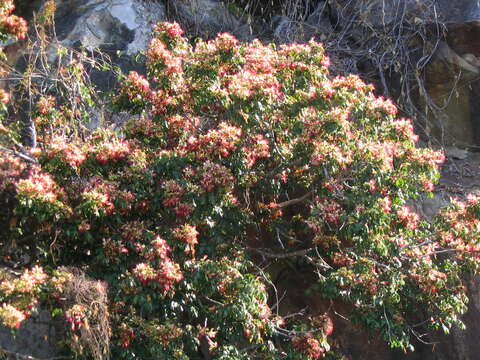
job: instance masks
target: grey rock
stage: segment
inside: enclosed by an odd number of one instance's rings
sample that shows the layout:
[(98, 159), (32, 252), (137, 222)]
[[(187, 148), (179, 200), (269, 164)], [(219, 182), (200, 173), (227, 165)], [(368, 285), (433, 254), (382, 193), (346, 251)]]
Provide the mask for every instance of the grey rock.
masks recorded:
[(466, 150), (457, 148), (458, 147), (446, 147), (444, 150), (445, 154), (447, 157), (459, 160), (463, 160), (467, 158), (469, 154), (470, 153)]
[(437, 44), (436, 51), (426, 69), (426, 87), (432, 101), (442, 110), (430, 118), (429, 131), (430, 135), (438, 139), (445, 145), (475, 145), (480, 143), (480, 104), (478, 100), (480, 95), (480, 83), (479, 79), (480, 67), (480, 49), (479, 45), (480, 33), (480, 1), (462, 0), (454, 2), (441, 0), (438, 5), (439, 17), (445, 25), (446, 33), (446, 38)]
[(174, 19), (179, 21), (190, 35), (196, 36), (200, 36), (204, 38), (211, 38), (220, 32), (227, 32), (232, 34), (241, 40), (248, 40), (252, 39), (252, 29), (248, 21), (232, 13), (229, 9), (225, 2), (216, 0), (175, 0), (168, 2), (170, 10)]
[(51, 317), (49, 312), (45, 310), (41, 310), (37, 313), (32, 314), (30, 318), (24, 321), (17, 333), (13, 332), (10, 328), (0, 327), (0, 348), (9, 352), (25, 356), (25, 357), (15, 357), (22, 359), (30, 356), (42, 359), (55, 357), (57, 353), (57, 343), (61, 338), (60, 331), (55, 322)]
[(298, 36), (299, 32), (299, 24), (294, 21), (288, 17), (284, 15), (277, 15), (272, 18), (273, 37), (277, 41), (284, 43), (294, 42)]
[(134, 0), (57, 0), (56, 25), (56, 31), (59, 38), (65, 46), (81, 45), (89, 49), (104, 47), (117, 50), (123, 50), (128, 54), (133, 54), (141, 50), (145, 50), (151, 37), (151, 29), (156, 23), (166, 20), (166, 12), (165, 5), (161, 2)]

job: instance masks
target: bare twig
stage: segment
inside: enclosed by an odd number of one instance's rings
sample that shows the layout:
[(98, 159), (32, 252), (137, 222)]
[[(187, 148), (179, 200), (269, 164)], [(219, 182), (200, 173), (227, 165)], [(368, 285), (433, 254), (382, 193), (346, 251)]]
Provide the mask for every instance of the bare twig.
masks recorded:
[(15, 151), (15, 150), (2, 147), (0, 147), (0, 151), (11, 153), (11, 154), (20, 158), (30, 163), (37, 163), (37, 160), (26, 155), (22, 153)]

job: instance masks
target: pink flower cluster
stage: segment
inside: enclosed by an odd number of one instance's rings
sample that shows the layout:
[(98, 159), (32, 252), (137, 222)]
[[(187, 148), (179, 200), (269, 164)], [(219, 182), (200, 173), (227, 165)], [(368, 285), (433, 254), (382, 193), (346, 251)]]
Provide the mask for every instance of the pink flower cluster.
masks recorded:
[(209, 130), (207, 134), (199, 136), (198, 139), (192, 137), (188, 140), (188, 144), (190, 151), (195, 151), (198, 159), (209, 159), (229, 156), (231, 152), (235, 149), (241, 138), (242, 132), (240, 128), (224, 123), (220, 123), (216, 129)]
[(165, 33), (172, 38), (178, 38), (182, 36), (184, 32), (183, 31), (183, 30), (178, 23), (174, 22), (170, 23), (165, 22), (161, 22), (154, 26), (154, 31), (158, 33)]
[(142, 284), (148, 284), (149, 282), (153, 282), (157, 280), (157, 273), (155, 269), (151, 266), (148, 264), (144, 263), (140, 263), (135, 266), (135, 267), (132, 271), (132, 272)]
[(378, 200), (378, 203), (380, 207), (381, 207), (384, 213), (388, 213), (392, 210), (391, 209), (392, 202), (388, 196), (385, 196), (385, 197)]
[(67, 143), (63, 137), (54, 137), (45, 152), (46, 156), (49, 158), (59, 157), (68, 163), (71, 167), (78, 168), (87, 158), (85, 154), (79, 147), (72, 143)]
[(23, 288), (16, 290), (31, 293), (33, 293), (39, 285), (43, 284), (47, 279), (48, 275), (44, 273), (43, 268), (37, 265), (36, 265), (30, 270), (26, 269), (20, 278), (19, 282)]
[(357, 75), (352, 74), (347, 76), (337, 76), (333, 79), (331, 83), (332, 88), (338, 91), (348, 89), (352, 90), (361, 94), (365, 94), (373, 90), (373, 85), (368, 85)]
[(136, 265), (132, 272), (135, 277), (144, 285), (148, 285), (150, 283), (155, 283), (161, 285), (163, 291), (168, 292), (174, 284), (182, 280), (183, 278), (179, 265), (170, 260), (167, 256), (159, 265), (157, 269), (148, 264), (144, 263), (140, 263)]
[(374, 161), (378, 163), (382, 170), (386, 171), (393, 170), (395, 157), (399, 155), (400, 149), (401, 148), (399, 143), (392, 141), (384, 141), (380, 143), (369, 143), (367, 144), (359, 143), (359, 149), (366, 152), (366, 156), (370, 158)]
[(399, 134), (405, 139), (413, 142), (417, 142), (419, 137), (414, 132), (413, 124), (411, 120), (409, 119), (401, 118), (393, 121), (393, 125), (397, 132)]
[(402, 206), (396, 213), (401, 223), (405, 225), (408, 229), (413, 230), (417, 229), (417, 224), (420, 219), (419, 215), (417, 213), (413, 212), (406, 206)]
[(157, 235), (153, 239), (148, 246), (139, 243), (144, 236), (145, 228), (143, 224), (138, 222), (131, 222), (122, 227), (123, 233), (123, 237), (130, 242), (143, 257), (151, 263), (138, 263), (131, 272), (144, 286), (150, 283), (155, 283), (160, 285), (164, 291), (169, 291), (174, 284), (182, 280), (183, 278), (179, 265), (173, 262), (169, 257), (170, 247), (164, 239)]
[(0, 291), (7, 296), (10, 296), (15, 293), (20, 294), (26, 294), (35, 295), (40, 285), (41, 285), (47, 280), (48, 276), (44, 273), (42, 268), (38, 266), (34, 266), (31, 270), (25, 270), (21, 276), (12, 280), (4, 279), (0, 284)]
[(384, 114), (387, 115), (395, 115), (399, 112), (397, 108), (393, 103), (391, 99), (385, 99), (382, 97), (375, 97), (368, 104), (368, 106), (367, 110), (370, 114), (383, 116)]
[(208, 43), (214, 48), (218, 50), (225, 51), (227, 51), (235, 49), (238, 44), (238, 40), (233, 36), (231, 34), (225, 33), (221, 33), (217, 35), (217, 37), (213, 40)]
[(6, 105), (7, 105), (10, 100), (10, 94), (6, 91), (4, 89), (0, 89), (0, 102), (1, 102)]
[(234, 96), (242, 100), (248, 100), (257, 94), (273, 99), (277, 99), (282, 97), (281, 85), (273, 74), (265, 73), (258, 73), (245, 70), (225, 78), (225, 83), (229, 94)]
[(154, 64), (156, 65), (159, 64), (164, 67), (163, 71), (164, 71), (166, 75), (171, 75), (183, 72), (182, 71), (182, 58), (174, 55), (172, 51), (168, 50), (164, 42), (157, 38), (153, 38), (150, 43), (146, 55), (147, 59), (150, 66)]
[(342, 149), (341, 147), (332, 142), (326, 141), (317, 141), (314, 145), (315, 149), (311, 157), (310, 162), (312, 166), (320, 166), (324, 163), (328, 161), (334, 161), (345, 170), (352, 162), (351, 153)]
[(130, 144), (126, 141), (113, 139), (112, 141), (108, 142), (106, 141), (92, 150), (94, 154), (96, 161), (101, 164), (105, 164), (109, 162), (115, 162), (126, 159), (132, 151)]
[(22, 174), (25, 170), (26, 166), (25, 162), (18, 157), (6, 153), (1, 155), (0, 160), (0, 191), (4, 189), (8, 184), (15, 183), (16, 179), (20, 178)]
[(122, 90), (131, 100), (136, 99), (141, 100), (150, 98), (151, 94), (150, 85), (147, 79), (143, 76), (134, 71), (130, 71), (126, 80), (125, 79), (125, 84)]
[(3, 304), (0, 308), (0, 318), (5, 326), (12, 328), (18, 329), (21, 325), (21, 323), (28, 317), (23, 312), (19, 310), (15, 307), (9, 304)]
[(152, 92), (150, 99), (152, 106), (152, 113), (155, 115), (162, 115), (166, 114), (169, 107), (175, 104), (175, 98), (165, 91), (160, 89)]
[(168, 255), (171, 250), (170, 246), (168, 244), (164, 239), (157, 235), (150, 243), (151, 247), (146, 256), (147, 260), (161, 259), (161, 260), (165, 261), (168, 257)]
[(409, 161), (418, 163), (420, 165), (431, 167), (437, 167), (442, 164), (443, 164), (445, 160), (445, 156), (443, 152), (439, 151), (432, 151), (428, 149), (409, 149), (405, 154), (408, 158)]
[(173, 115), (171, 116), (165, 116), (165, 120), (167, 121), (168, 125), (169, 136), (173, 138), (179, 138), (188, 134), (194, 133), (198, 127), (200, 123), (200, 119), (193, 117), (178, 115)]
[(92, 210), (96, 212), (98, 216), (100, 210), (107, 214), (112, 214), (115, 209), (114, 200), (119, 195), (119, 191), (116, 185), (112, 183), (106, 182), (100, 177), (92, 177), (89, 181), (84, 188), (82, 192), (82, 198), (93, 206)]
[(266, 158), (270, 156), (269, 147), (269, 142), (263, 135), (259, 134), (252, 138), (253, 145), (243, 148), (243, 152), (244, 152), (248, 168), (252, 168), (256, 162), (260, 158)]
[(18, 181), (16, 185), (18, 195), (25, 198), (31, 198), (38, 199), (45, 202), (53, 202), (57, 199), (57, 195), (59, 191), (58, 187), (51, 175), (45, 173), (41, 173), (37, 171), (33, 171), (27, 179), (23, 179)]
[(271, 74), (275, 72), (275, 68), (274, 67), (278, 61), (277, 58), (276, 53), (271, 47), (263, 46), (259, 40), (255, 40), (245, 49), (245, 70), (253, 74)]
[(13, 0), (3, 0), (0, 5), (0, 28), (4, 30), (9, 34), (20, 39), (25, 39), (28, 28), (27, 23), (23, 18), (11, 14), (15, 8)]

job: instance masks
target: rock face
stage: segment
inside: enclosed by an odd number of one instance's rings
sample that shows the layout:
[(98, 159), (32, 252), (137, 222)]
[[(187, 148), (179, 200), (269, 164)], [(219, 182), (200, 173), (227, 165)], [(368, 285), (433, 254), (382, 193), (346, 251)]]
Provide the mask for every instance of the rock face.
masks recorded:
[(81, 45), (87, 48), (106, 47), (110, 49), (123, 50), (129, 55), (145, 49), (149, 41), (152, 26), (161, 21), (176, 20), (193, 36), (212, 37), (219, 32), (229, 32), (243, 40), (252, 39), (252, 31), (251, 27), (240, 14), (235, 15), (234, 8), (229, 8), (223, 1), (215, 0), (178, 0), (174, 1), (132, 0), (57, 0), (56, 29), (59, 39), (66, 45)]
[(167, 1), (169, 10), (171, 17), (180, 22), (187, 31), (194, 36), (200, 36), (203, 38), (209, 38), (213, 37), (220, 32), (228, 32), (234, 35), (241, 40), (247, 40), (252, 39), (253, 31), (251, 27), (241, 15), (241, 10), (237, 8), (232, 4), (226, 6), (227, 2), (216, 0), (177, 0), (173, 1)]
[(440, 11), (439, 16), (446, 27), (446, 39), (438, 44), (436, 52), (426, 71), (427, 89), (434, 103), (440, 108), (444, 109), (443, 113), (439, 111), (436, 119), (432, 120), (431, 133), (444, 144), (451, 144), (465, 146), (480, 145), (480, 107), (479, 103), (480, 89), (479, 77), (480, 73), (480, 2), (471, 0), (450, 1), (442, 0), (439, 4)]
[(129, 55), (145, 49), (149, 41), (152, 26), (161, 21), (166, 21), (166, 9), (163, 2), (135, 0), (57, 0), (56, 25), (57, 35), (64, 45), (70, 46), (75, 45), (81, 45), (87, 48), (106, 47), (112, 49), (125, 51)]
[[(453, 1), (449, 0), (439, 0), (434, 3), (438, 10), (442, 20), (448, 23), (463, 23), (480, 18), (480, 3), (475, 0), (457, 0)], [(429, 1), (422, 1), (426, 3)]]
[(0, 348), (7, 351), (6, 354), (12, 359), (27, 359), (27, 355), (38, 359), (51, 358), (55, 356), (57, 343), (60, 339), (57, 328), (48, 311), (40, 311), (39, 313), (30, 317), (20, 328), (17, 334), (13, 335), (12, 331), (6, 328), (0, 327)]

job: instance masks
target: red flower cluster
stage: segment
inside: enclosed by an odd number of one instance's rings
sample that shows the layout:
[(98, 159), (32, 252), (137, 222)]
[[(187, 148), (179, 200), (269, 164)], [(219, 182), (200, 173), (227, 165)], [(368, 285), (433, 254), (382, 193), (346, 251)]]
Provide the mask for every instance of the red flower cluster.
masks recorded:
[(307, 333), (304, 335), (294, 336), (291, 340), (297, 351), (301, 352), (307, 356), (311, 359), (318, 359), (324, 356), (325, 352), (325, 348), (321, 346), (320, 342), (314, 337), (312, 333)]
[(56, 157), (62, 159), (72, 167), (77, 168), (85, 161), (87, 157), (83, 151), (79, 147), (72, 143), (67, 143), (63, 137), (54, 137), (50, 143), (45, 153), (47, 157), (52, 158)]
[(13, 0), (3, 0), (0, 6), (0, 29), (5, 29), (4, 31), (8, 34), (20, 39), (25, 39), (28, 28), (27, 23), (24, 19), (12, 14), (15, 7)]
[(175, 283), (181, 281), (183, 278), (179, 265), (170, 260), (167, 256), (159, 265), (157, 269), (148, 264), (144, 263), (138, 263), (132, 271), (132, 273), (143, 285), (147, 285), (152, 282), (160, 285), (163, 291), (168, 292)]
[(153, 38), (150, 43), (146, 55), (147, 59), (150, 64), (162, 65), (166, 74), (171, 75), (182, 72), (182, 58), (174, 55), (170, 50), (168, 50), (164, 42), (157, 38)]
[(115, 162), (126, 159), (132, 151), (130, 144), (126, 141), (113, 139), (113, 140), (109, 142), (106, 141), (89, 151), (93, 153), (97, 162), (103, 165), (109, 162)]
[(185, 192), (185, 190), (179, 183), (174, 180), (168, 180), (163, 183), (162, 187), (164, 191), (164, 199), (162, 202), (165, 207), (173, 209), (173, 210), (178, 218), (183, 218), (189, 215), (193, 211), (193, 207), (189, 204), (181, 202), (183, 196)]
[(222, 165), (208, 160), (203, 165), (200, 170), (201, 176), (201, 185), (207, 192), (211, 192), (215, 187), (232, 187), (234, 179), (229, 169)]

